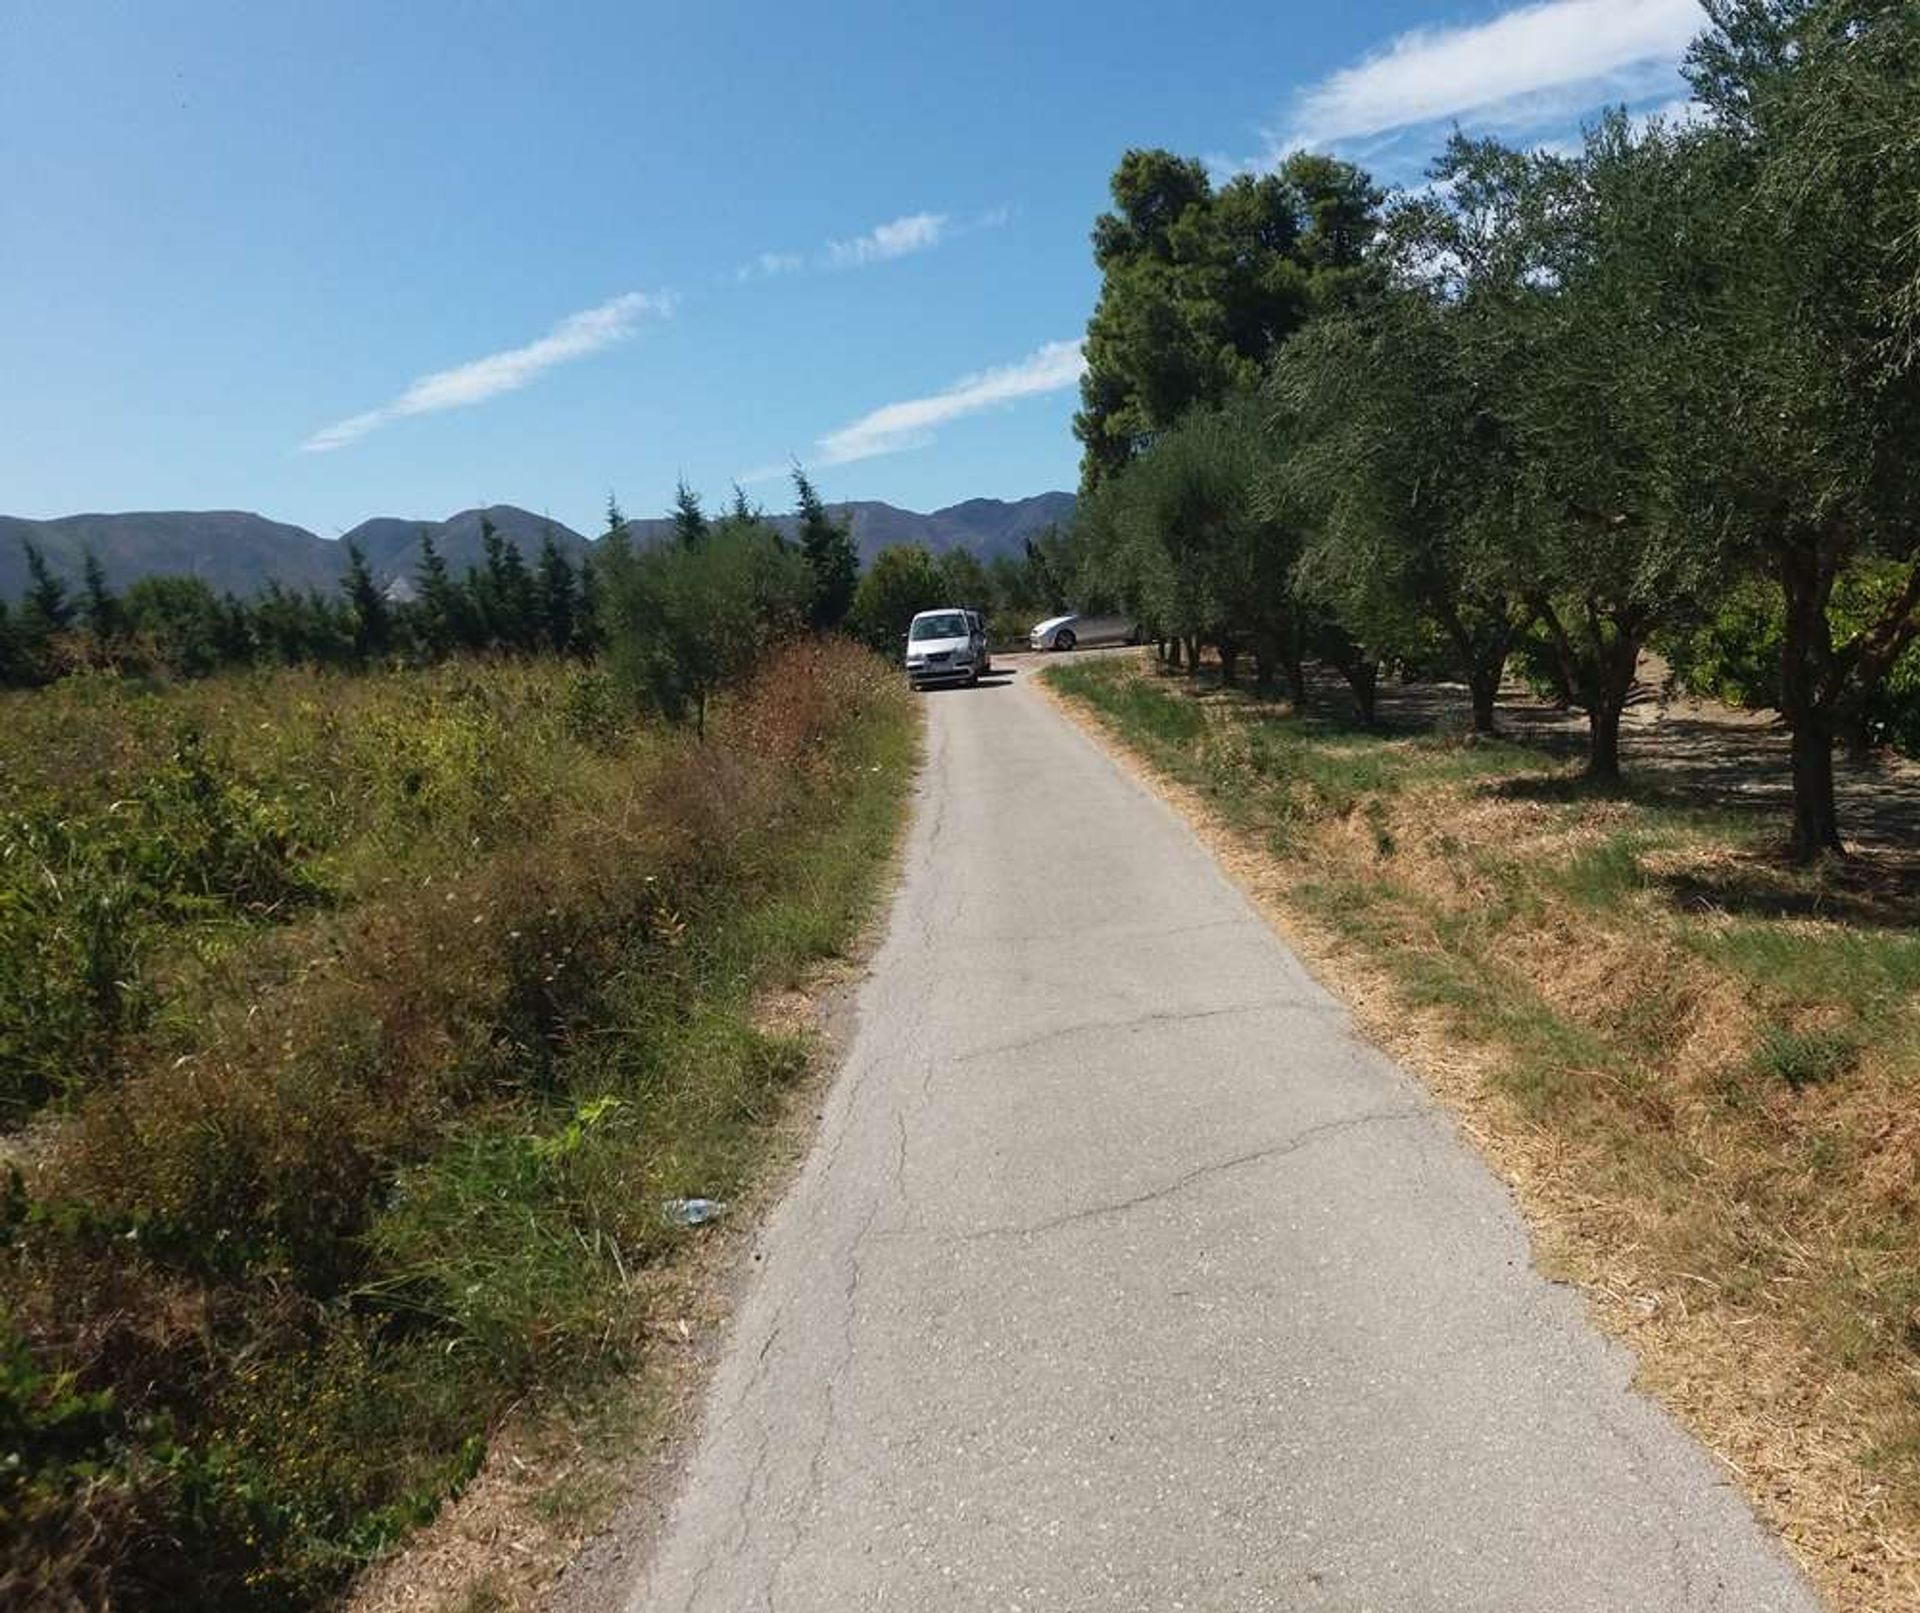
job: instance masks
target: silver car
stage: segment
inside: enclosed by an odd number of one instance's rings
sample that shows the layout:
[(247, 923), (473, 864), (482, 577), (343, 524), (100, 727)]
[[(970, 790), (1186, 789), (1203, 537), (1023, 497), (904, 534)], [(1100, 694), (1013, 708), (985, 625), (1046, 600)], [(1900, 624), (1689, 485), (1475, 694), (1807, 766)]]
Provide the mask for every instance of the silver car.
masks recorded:
[(1068, 652), (1080, 647), (1135, 644), (1141, 640), (1138, 625), (1129, 618), (1118, 616), (1086, 615), (1075, 613), (1050, 618), (1035, 625), (1029, 633), (1030, 649)]

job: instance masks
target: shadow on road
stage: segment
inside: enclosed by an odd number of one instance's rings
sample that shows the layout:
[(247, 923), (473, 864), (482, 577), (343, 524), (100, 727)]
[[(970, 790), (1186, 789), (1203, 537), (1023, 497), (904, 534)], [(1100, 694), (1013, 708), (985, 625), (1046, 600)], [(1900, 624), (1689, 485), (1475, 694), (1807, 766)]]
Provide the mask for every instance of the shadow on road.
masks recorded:
[(916, 691), (926, 695), (939, 695), (974, 692), (1009, 687), (1016, 674), (1013, 670), (996, 668), (973, 684), (955, 683), (933, 684)]

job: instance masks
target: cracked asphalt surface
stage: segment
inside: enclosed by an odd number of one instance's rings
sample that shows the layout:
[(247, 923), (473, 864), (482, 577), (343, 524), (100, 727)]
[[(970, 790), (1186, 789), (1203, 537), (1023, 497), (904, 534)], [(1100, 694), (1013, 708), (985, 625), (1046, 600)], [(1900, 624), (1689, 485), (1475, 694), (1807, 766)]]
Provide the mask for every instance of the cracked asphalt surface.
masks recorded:
[(717, 1369), (681, 1496), (629, 1605), (644, 1610), (1062, 1609), (1554, 1610), (1815, 1610), (1819, 1603), (1712, 1459), (1628, 1384), (1631, 1359), (1585, 1324), (1577, 1297), (1538, 1276), (1509, 1198), (1418, 1085), (1365, 1043), (1174, 815), (1020, 681), (928, 696), (929, 750), (901, 889), (809, 1162), (764, 1229), (760, 1261)]

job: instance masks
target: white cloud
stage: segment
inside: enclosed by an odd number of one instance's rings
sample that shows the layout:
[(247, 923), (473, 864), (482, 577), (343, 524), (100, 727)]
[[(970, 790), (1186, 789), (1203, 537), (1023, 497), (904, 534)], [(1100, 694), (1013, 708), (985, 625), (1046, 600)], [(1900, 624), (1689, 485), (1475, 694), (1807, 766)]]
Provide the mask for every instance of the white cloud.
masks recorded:
[(475, 404), (526, 385), (551, 368), (594, 353), (631, 337), (641, 316), (670, 317), (676, 300), (668, 293), (632, 292), (564, 318), (546, 335), (533, 342), (422, 377), (388, 403), (320, 429), (300, 446), (305, 453), (335, 451), (398, 419)]
[(923, 252), (977, 231), (1005, 227), (1013, 217), (1012, 209), (1001, 205), (968, 219), (956, 220), (948, 214), (924, 211), (889, 220), (854, 238), (828, 241), (812, 258), (797, 252), (764, 252), (734, 273), (738, 283), (797, 272), (805, 268), (828, 269), (857, 268)]
[(743, 266), (737, 271), (736, 280), (743, 282), (758, 278), (768, 278), (796, 272), (805, 267), (805, 258), (800, 253), (780, 252), (763, 252), (751, 263)]
[(1086, 368), (1079, 341), (1050, 341), (1017, 363), (971, 375), (930, 396), (887, 404), (818, 440), (821, 463), (842, 464), (919, 447), (931, 441), (935, 426), (1027, 397), (1061, 390), (1076, 384)]
[(854, 239), (829, 242), (826, 253), (827, 261), (835, 267), (853, 267), (900, 257), (936, 247), (946, 234), (949, 222), (947, 215), (923, 211), (889, 221)]
[(1417, 29), (1397, 37), (1377, 53), (1303, 91), (1291, 108), (1291, 128), (1272, 142), (1274, 156), (1300, 146), (1318, 147), (1477, 113), (1514, 110), (1539, 118), (1551, 107), (1577, 112), (1628, 87), (1633, 94), (1669, 80), (1685, 48), (1707, 23), (1699, 0), (1538, 0), (1476, 25)]

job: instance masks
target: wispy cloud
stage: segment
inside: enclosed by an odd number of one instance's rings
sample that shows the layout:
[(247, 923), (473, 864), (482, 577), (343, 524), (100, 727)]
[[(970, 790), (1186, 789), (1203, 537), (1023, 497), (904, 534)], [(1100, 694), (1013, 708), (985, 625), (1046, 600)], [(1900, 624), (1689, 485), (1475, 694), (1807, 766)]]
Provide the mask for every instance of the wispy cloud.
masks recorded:
[(948, 215), (923, 211), (886, 222), (853, 239), (829, 242), (826, 259), (835, 267), (857, 267), (931, 249), (939, 244), (948, 231)]
[(1378, 52), (1302, 91), (1290, 109), (1289, 125), (1269, 135), (1274, 156), (1300, 146), (1321, 147), (1456, 118), (1507, 114), (1533, 123), (1589, 109), (1606, 99), (1632, 99), (1672, 91), (1675, 67), (1689, 42), (1707, 23), (1699, 0), (1537, 0), (1475, 25), (1417, 29), (1397, 37)]
[(1019, 362), (970, 375), (929, 396), (886, 404), (822, 438), (817, 443), (821, 464), (842, 464), (916, 448), (931, 442), (934, 429), (951, 421), (1025, 398), (1057, 391), (1076, 385), (1086, 367), (1078, 340), (1047, 343)]
[(762, 252), (751, 263), (741, 266), (734, 278), (742, 282), (758, 278), (767, 278), (797, 272), (806, 266), (806, 260), (803, 254), (787, 252)]
[(811, 255), (791, 251), (763, 252), (735, 272), (735, 280), (742, 282), (794, 273), (807, 268), (826, 270), (859, 268), (923, 252), (976, 231), (1004, 227), (1012, 218), (1012, 210), (1004, 205), (970, 218), (957, 219), (946, 213), (922, 211), (892, 219), (852, 238), (831, 240)]
[(472, 405), (525, 386), (551, 368), (592, 354), (630, 338), (643, 316), (668, 317), (676, 303), (670, 293), (632, 292), (564, 318), (544, 336), (526, 345), (498, 352), (418, 379), (388, 403), (321, 428), (300, 445), (303, 452), (337, 451), (397, 419)]

